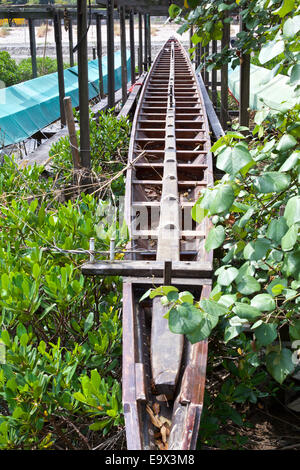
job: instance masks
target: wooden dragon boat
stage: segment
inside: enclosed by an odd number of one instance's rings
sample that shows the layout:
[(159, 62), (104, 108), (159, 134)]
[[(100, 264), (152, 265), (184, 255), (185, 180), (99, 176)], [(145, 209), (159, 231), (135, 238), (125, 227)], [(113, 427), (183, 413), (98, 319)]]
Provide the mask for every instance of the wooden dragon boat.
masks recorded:
[(130, 242), (125, 260), (109, 261), (85, 265), (83, 271), (87, 274), (113, 275), (118, 274), (123, 276), (123, 372), (122, 385), (127, 444), (128, 450), (146, 450), (157, 449), (182, 450), (195, 449), (198, 435), (204, 394), (207, 356), (207, 340), (192, 345), (182, 336), (170, 332), (165, 314), (167, 310), (161, 303), (160, 298), (140, 300), (146, 290), (153, 286), (168, 284), (192, 292), (196, 299), (209, 297), (211, 289), (212, 253), (207, 253), (204, 247), (205, 239), (210, 228), (210, 222), (206, 219), (199, 225), (191, 219), (191, 209), (199, 197), (202, 189), (213, 184), (213, 174), (208, 123), (202, 96), (194, 70), (185, 50), (175, 38), (170, 38), (158, 54), (145, 81), (139, 100), (134, 118), (129, 151), (129, 167), (126, 178), (125, 217), (130, 232)]

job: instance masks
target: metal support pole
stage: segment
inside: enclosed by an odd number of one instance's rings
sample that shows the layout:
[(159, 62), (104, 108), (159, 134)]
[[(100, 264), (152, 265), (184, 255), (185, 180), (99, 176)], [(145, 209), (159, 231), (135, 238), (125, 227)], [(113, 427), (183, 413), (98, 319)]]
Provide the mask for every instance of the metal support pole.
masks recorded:
[[(249, 106), (250, 84), (250, 55), (242, 53), (240, 57), (240, 89), (239, 94), (240, 98), (239, 103), (239, 122), (241, 126), (249, 127)], [(246, 26), (243, 22), (240, 14), (240, 31), (246, 31)]]
[(122, 104), (124, 105), (127, 99), (127, 84), (128, 80), (127, 75), (127, 68), (126, 45), (126, 32), (125, 13), (125, 9), (124, 5), (119, 7), (120, 27), (120, 34), (121, 56), (121, 65), (122, 87)]
[(147, 16), (148, 15), (144, 14), (144, 71), (147, 71), (148, 67), (147, 68), (148, 52), (148, 48), (147, 31), (148, 24), (147, 20)]
[(143, 72), (143, 27), (142, 14), (140, 13), (138, 14), (139, 30), (139, 41), (138, 58), (138, 62), (139, 74), (140, 76)]
[(130, 10), (129, 22), (130, 36), (130, 44), (131, 64), (131, 83), (134, 84), (135, 82), (135, 48), (134, 29), (134, 11)]
[(87, 40), (87, 0), (77, 0), (77, 33), (78, 55), (78, 73), (79, 95), (80, 126), (80, 159), (82, 167), (89, 169), (91, 168), (90, 143), (89, 107), (88, 71)]
[(103, 78), (102, 57), (102, 35), (101, 24), (102, 16), (98, 14), (96, 16), (96, 25), (97, 45), (97, 55), (98, 59), (99, 79), (99, 90), (100, 98), (103, 99), (104, 97)]
[[(226, 62), (221, 68), (221, 99), (220, 122), (223, 130), (227, 130), (228, 112), (228, 65)], [(229, 47), (230, 33), (230, 23), (223, 23), (223, 35), (221, 45), (222, 50)]]
[(35, 33), (34, 20), (30, 18), (28, 20), (29, 29), (30, 41), (30, 47), (32, 66), (32, 78), (36, 78), (37, 76), (37, 69), (36, 50), (36, 44)]
[(207, 90), (208, 92), (209, 86), (209, 72), (207, 72), (207, 58), (209, 54), (209, 44), (206, 44), (208, 45), (204, 48), (205, 58), (205, 65), (204, 78), (204, 82)]
[(55, 39), (56, 47), (56, 56), (57, 60), (58, 78), (59, 97), (60, 109), (60, 114), (62, 128), (66, 123), (64, 105), (65, 90), (64, 81), (64, 73), (63, 56), (62, 52), (61, 31), (61, 20), (57, 11), (55, 11), (53, 16), (54, 30)]
[(73, 22), (71, 17), (69, 20), (68, 36), (69, 34), (69, 55), (70, 67), (73, 67), (74, 65), (74, 61), (73, 44)]
[(107, 76), (108, 80), (108, 108), (113, 108), (115, 105), (115, 87), (114, 64), (114, 0), (107, 0), (107, 56), (108, 64), (107, 68), (108, 72)]

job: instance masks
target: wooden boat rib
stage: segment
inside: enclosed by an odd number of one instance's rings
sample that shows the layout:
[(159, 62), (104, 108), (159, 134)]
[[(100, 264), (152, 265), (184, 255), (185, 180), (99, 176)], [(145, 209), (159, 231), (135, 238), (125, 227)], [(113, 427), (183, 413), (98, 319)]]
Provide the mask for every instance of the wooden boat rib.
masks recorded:
[[(171, 450), (186, 450), (195, 448), (199, 429), (204, 394), (207, 354), (207, 342), (203, 341), (193, 345), (189, 344), (183, 336), (171, 333), (164, 315), (166, 308), (161, 305), (160, 299), (138, 301), (151, 284), (157, 286), (164, 283), (162, 269), (156, 270), (151, 267), (164, 265), (165, 277), (167, 266), (175, 266), (171, 273), (172, 283), (181, 289), (192, 291), (196, 298), (208, 298), (211, 290), (210, 274), (212, 270), (212, 255), (204, 250), (205, 238), (210, 227), (207, 219), (199, 225), (191, 219), (191, 208), (197, 200), (202, 189), (213, 184), (213, 175), (208, 124), (202, 97), (194, 71), (186, 52), (176, 39), (171, 38), (158, 54), (149, 73), (141, 94), (134, 119), (129, 152), (130, 168), (127, 172), (125, 206), (125, 215), (131, 238), (127, 261), (140, 267), (136, 276), (123, 264), (123, 274), (131, 277), (124, 277), (123, 290), (123, 401), (128, 449), (157, 449), (156, 436), (158, 430), (153, 424), (150, 411), (154, 403), (159, 404), (160, 414), (172, 422), (167, 448)], [(109, 268), (99, 267), (100, 274)]]

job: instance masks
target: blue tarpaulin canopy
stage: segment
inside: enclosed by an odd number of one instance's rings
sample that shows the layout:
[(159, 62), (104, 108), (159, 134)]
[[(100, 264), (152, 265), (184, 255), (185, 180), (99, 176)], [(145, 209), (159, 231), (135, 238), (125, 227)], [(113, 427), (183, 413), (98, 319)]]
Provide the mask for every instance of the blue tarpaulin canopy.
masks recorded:
[[(43, 76), (6, 88), (0, 89), (0, 147), (7, 146), (24, 140), (32, 135), (60, 118), (60, 113), (58, 83), (58, 72)], [(65, 90), (65, 95), (71, 97), (73, 108), (79, 105), (77, 66), (64, 70)], [(99, 92), (99, 78), (98, 59), (88, 62), (89, 95), (90, 99), (94, 98)], [(115, 91), (121, 88), (121, 54), (119, 50), (115, 54)], [(107, 56), (102, 57), (104, 93), (107, 93)], [(127, 50), (127, 60), (128, 80), (130, 80), (130, 54)]]

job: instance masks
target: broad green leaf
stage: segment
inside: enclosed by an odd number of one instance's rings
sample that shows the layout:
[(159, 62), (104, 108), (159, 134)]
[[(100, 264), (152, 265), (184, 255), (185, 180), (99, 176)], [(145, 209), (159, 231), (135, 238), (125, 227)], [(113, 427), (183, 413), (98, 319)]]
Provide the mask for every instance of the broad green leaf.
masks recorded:
[(200, 198), (195, 204), (192, 209), (191, 212), (192, 219), (196, 221), (199, 225), (203, 220), (208, 214), (208, 209), (206, 209), (201, 206), (202, 198)]
[(282, 18), (292, 11), (294, 9), (295, 5), (295, 0), (283, 0), (281, 7), (276, 10), (272, 12), (272, 14), (277, 15), (278, 15)]
[(184, 291), (179, 294), (179, 300), (182, 302), (186, 302), (190, 304), (193, 304), (194, 300), (194, 296), (189, 292), (188, 291)]
[(20, 345), (24, 347), (28, 344), (29, 339), (29, 335), (28, 337), (27, 333), (26, 333), (22, 334), (22, 335), (20, 339)]
[(221, 213), (229, 210), (233, 202), (235, 197), (234, 195), (234, 191), (231, 185), (227, 184), (228, 185), (222, 185), (213, 189), (212, 194), (212, 198), (209, 204), (209, 208), (211, 215)]
[(291, 178), (289, 174), (278, 172), (265, 172), (260, 176), (256, 178), (254, 182), (254, 186), (257, 191), (261, 193), (266, 193), (281, 192), (286, 189), (287, 189), (290, 184)]
[(292, 67), (291, 71), (290, 80), (290, 84), (293, 85), (299, 82), (300, 80), (300, 64), (296, 64)]
[(225, 231), (223, 226), (219, 225), (211, 229), (208, 234), (205, 244), (205, 248), (207, 252), (208, 252), (221, 246), (225, 238)]
[(4, 346), (10, 347), (11, 345), (10, 335), (9, 334), (7, 330), (2, 330), (1, 334), (1, 338), (2, 342), (6, 345)]
[(267, 311), (271, 311), (275, 309), (276, 305), (274, 300), (270, 294), (259, 294), (257, 295), (251, 299), (251, 306), (252, 306), (259, 310), (264, 312)]
[(261, 64), (264, 64), (268, 62), (275, 57), (284, 52), (284, 41), (282, 40), (276, 41), (278, 40), (274, 40), (266, 43), (262, 48), (259, 54), (259, 60)]
[(300, 15), (297, 15), (292, 18), (288, 18), (285, 22), (283, 26), (283, 35), (284, 37), (289, 39), (296, 35), (300, 29)]
[(271, 220), (266, 233), (267, 237), (271, 239), (273, 241), (278, 244), (280, 243), (282, 238), (286, 233), (288, 230), (288, 226), (284, 217), (280, 217), (280, 218)]
[(267, 323), (263, 323), (255, 329), (255, 335), (258, 342), (260, 346), (266, 346), (270, 344), (276, 339), (277, 335), (277, 328), (276, 324), (272, 323), (271, 324)]
[(248, 260), (258, 261), (265, 257), (270, 247), (270, 241), (264, 238), (259, 238), (255, 241), (249, 242), (244, 249), (243, 254), (245, 259)]
[(188, 340), (193, 344), (197, 342), (201, 341), (209, 337), (213, 328), (217, 325), (219, 319), (218, 315), (206, 313), (207, 312), (203, 312), (203, 314), (201, 322), (195, 329), (186, 335)]
[(284, 152), (289, 150), (297, 145), (297, 141), (293, 135), (287, 133), (283, 135), (279, 141), (276, 148), (279, 152)]
[(295, 196), (288, 200), (286, 207), (285, 206), (284, 216), (286, 220), (289, 227), (296, 223), (300, 222), (300, 196)]
[(199, 309), (192, 305), (186, 302), (185, 302), (172, 308), (169, 312), (169, 326), (170, 330), (174, 333), (181, 334), (186, 334), (192, 332), (196, 327), (200, 325), (203, 316)]
[(230, 326), (232, 325), (225, 327), (224, 336), (224, 340), (225, 344), (229, 342), (229, 341), (237, 336), (242, 332), (243, 328), (243, 326)]
[(226, 147), (226, 149), (220, 152), (217, 158), (217, 162), (216, 164), (217, 168), (222, 170), (232, 175), (236, 174), (249, 163), (253, 161), (250, 153), (246, 147), (242, 145), (238, 144), (233, 147)]
[(235, 267), (231, 267), (227, 269), (226, 268), (222, 269), (218, 277), (218, 281), (217, 279), (218, 284), (225, 286), (229, 286), (235, 279), (238, 275), (238, 269), (234, 268)]
[(297, 240), (298, 234), (298, 226), (294, 224), (295, 225), (292, 225), (283, 237), (281, 241), (282, 250), (287, 251), (291, 250), (294, 246)]
[(170, 18), (174, 19), (181, 13), (181, 9), (178, 5), (172, 4), (171, 4), (169, 8), (169, 14)]
[(291, 341), (298, 340), (300, 340), (300, 319), (296, 320), (293, 320), (291, 324), (289, 326), (289, 333)]
[(255, 307), (251, 305), (245, 304), (247, 303), (236, 302), (235, 306), (233, 310), (235, 314), (241, 318), (247, 319), (247, 320), (251, 321), (255, 320), (260, 317), (261, 317), (262, 314), (260, 310)]
[(291, 170), (296, 165), (300, 158), (300, 152), (299, 150), (295, 150), (288, 158), (283, 164), (280, 168), (279, 171), (283, 172)]
[(211, 300), (206, 300), (206, 299), (200, 301), (200, 306), (207, 314), (221, 316), (225, 315), (227, 313), (228, 309), (227, 307), (215, 301)]
[(179, 296), (178, 292), (176, 291), (169, 291), (167, 294), (167, 298), (169, 302), (176, 302), (178, 300)]
[(284, 261), (281, 269), (284, 276), (288, 277), (293, 276), (296, 280), (300, 280), (300, 250), (298, 249), (299, 250), (294, 250), (291, 252), (286, 253), (284, 257)]
[(249, 295), (255, 292), (261, 291), (261, 287), (260, 283), (252, 276), (246, 275), (245, 276), (238, 284), (237, 282), (237, 290), (241, 293), (245, 295)]
[(286, 377), (294, 371), (295, 367), (292, 361), (292, 352), (286, 348), (282, 348), (281, 351), (271, 351), (266, 357), (266, 362), (267, 370), (276, 381), (282, 384)]
[(269, 284), (266, 289), (268, 293), (274, 297), (281, 294), (282, 290), (286, 288), (287, 286), (287, 280), (283, 278), (274, 278)]

